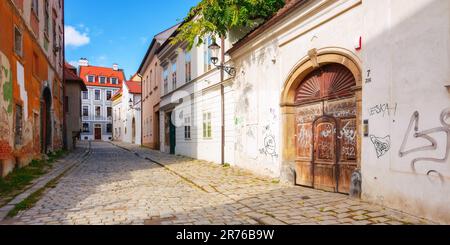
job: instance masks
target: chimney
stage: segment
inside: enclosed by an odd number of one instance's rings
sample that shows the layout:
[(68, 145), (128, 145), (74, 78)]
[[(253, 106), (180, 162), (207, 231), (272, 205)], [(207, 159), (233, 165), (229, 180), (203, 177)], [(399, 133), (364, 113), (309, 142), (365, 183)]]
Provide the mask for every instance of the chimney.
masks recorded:
[(113, 69), (114, 71), (118, 71), (119, 69), (119, 68), (118, 64), (113, 64)]
[(81, 58), (79, 61), (79, 66), (81, 67), (82, 66), (86, 66), (84, 67), (89, 66), (89, 62), (88, 59), (84, 58)]

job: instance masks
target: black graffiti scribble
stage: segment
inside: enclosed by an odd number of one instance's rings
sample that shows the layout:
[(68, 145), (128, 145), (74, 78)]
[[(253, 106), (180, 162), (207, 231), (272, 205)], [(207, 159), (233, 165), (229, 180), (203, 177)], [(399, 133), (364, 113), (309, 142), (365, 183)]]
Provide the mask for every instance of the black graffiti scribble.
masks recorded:
[(394, 105), (390, 105), (389, 103), (384, 103), (386, 104), (380, 104), (370, 108), (369, 110), (370, 116), (374, 116), (380, 114), (382, 114), (383, 117), (387, 115), (390, 116), (396, 116), (397, 108), (398, 106), (396, 102)]
[(377, 158), (381, 158), (383, 156), (390, 150), (391, 144), (391, 137), (389, 136), (387, 136), (383, 138), (377, 137), (373, 135), (371, 135), (370, 138), (375, 148), (377, 156)]
[[(429, 162), (446, 163), (449, 158), (450, 148), (450, 124), (445, 121), (450, 117), (450, 108), (446, 108), (448, 109), (443, 110), (440, 116), (440, 120), (442, 127), (438, 127), (431, 129), (423, 131), (419, 131), (419, 117), (420, 115), (418, 111), (414, 112), (411, 118), (410, 123), (404, 137), (403, 142), (399, 151), (399, 155), (401, 158), (406, 156), (412, 153), (426, 151), (436, 151), (438, 146), (437, 141), (430, 134), (442, 132), (446, 134), (447, 138), (445, 156), (441, 159), (442, 158), (419, 157), (412, 160), (411, 165), (414, 172), (416, 170), (415, 166), (417, 162), (427, 161)], [(405, 149), (412, 131), (414, 126), (414, 138), (421, 138), (426, 140), (431, 143), (429, 145), (422, 146), (407, 150)], [(431, 170), (426, 174), (430, 175), (430, 173), (437, 173), (437, 170)]]
[(268, 155), (266, 156), (278, 157), (278, 155), (276, 152), (276, 143), (275, 138), (273, 135), (269, 135), (264, 138), (264, 148), (260, 150), (260, 153), (263, 154)]

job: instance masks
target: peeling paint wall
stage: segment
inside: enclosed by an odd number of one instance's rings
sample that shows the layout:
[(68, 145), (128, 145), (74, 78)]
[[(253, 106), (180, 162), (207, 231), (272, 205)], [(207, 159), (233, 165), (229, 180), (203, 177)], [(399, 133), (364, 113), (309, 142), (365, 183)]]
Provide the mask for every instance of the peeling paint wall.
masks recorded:
[[(44, 88), (49, 87), (52, 92), (51, 105), (51, 119), (48, 123), (50, 124), (53, 138), (49, 144), (49, 151), (55, 151), (61, 149), (62, 145), (63, 106), (62, 85), (62, 51), (56, 52), (51, 47), (61, 45), (63, 33), (62, 12), (62, 6), (58, 0), (49, 0), (49, 6), (50, 18), (53, 18), (52, 14), (57, 13), (55, 17), (57, 26), (50, 25), (50, 37), (52, 31), (56, 31), (57, 43), (53, 44), (53, 40), (48, 41), (44, 36), (44, 7), (41, 2), (38, 15), (40, 20), (37, 26), (33, 24), (33, 15), (31, 15), (31, 1), (24, 1), (23, 9), (18, 11), (19, 5), (15, 5), (15, 0), (0, 1), (0, 51), (0, 162), (0, 175), (5, 176), (16, 167), (20, 167), (28, 165), (32, 159), (41, 158), (42, 144), (42, 126), (41, 103), (43, 99)], [(21, 46), (22, 52), (15, 52), (15, 28), (20, 31), (22, 38)], [(57, 84), (54, 89), (53, 84)]]

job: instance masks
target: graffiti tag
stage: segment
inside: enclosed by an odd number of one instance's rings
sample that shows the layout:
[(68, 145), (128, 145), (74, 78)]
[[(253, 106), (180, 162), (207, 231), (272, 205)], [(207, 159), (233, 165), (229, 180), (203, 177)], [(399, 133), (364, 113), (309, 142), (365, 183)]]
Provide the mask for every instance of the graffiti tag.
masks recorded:
[(383, 138), (377, 137), (373, 135), (371, 135), (370, 138), (375, 148), (377, 156), (377, 158), (381, 158), (383, 156), (390, 150), (391, 144), (391, 137), (389, 136), (387, 136)]
[(397, 111), (397, 108), (398, 106), (396, 102), (394, 105), (390, 105), (389, 103), (386, 103), (384, 104), (377, 105), (369, 109), (370, 116), (380, 115), (380, 113), (383, 117), (387, 115), (388, 116), (395, 116)]
[[(450, 117), (450, 108), (446, 108), (448, 109), (443, 110), (440, 116), (440, 122), (443, 127), (438, 127), (422, 131), (420, 131), (419, 127), (420, 115), (418, 111), (414, 112), (412, 116), (408, 127), (404, 137), (403, 142), (399, 151), (399, 156), (402, 158), (410, 154), (418, 152), (429, 151), (436, 151), (438, 146), (436, 139), (431, 136), (431, 134), (438, 133), (445, 133), (447, 137), (446, 146), (445, 156), (442, 158), (420, 157), (413, 159), (411, 163), (411, 167), (414, 172), (415, 170), (415, 166), (417, 162), (427, 162), (447, 163), (449, 158), (450, 152), (450, 124), (446, 122)], [(413, 138), (422, 138), (431, 144), (418, 147), (412, 149), (406, 150), (406, 146), (409, 141), (411, 133), (414, 128)], [(429, 175), (434, 172), (438, 172), (435, 170), (431, 170), (426, 174)]]

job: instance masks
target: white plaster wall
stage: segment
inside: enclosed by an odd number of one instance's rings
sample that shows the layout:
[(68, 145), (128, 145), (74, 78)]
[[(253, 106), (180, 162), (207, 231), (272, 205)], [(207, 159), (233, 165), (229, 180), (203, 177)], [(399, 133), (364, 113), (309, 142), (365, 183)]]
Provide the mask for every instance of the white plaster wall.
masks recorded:
[[(266, 31), (265, 34), (256, 39), (234, 54), (233, 60), (238, 70), (234, 85), (236, 100), (236, 116), (235, 120), (236, 128), (236, 165), (249, 169), (257, 173), (273, 177), (280, 177), (281, 171), (281, 153), (284, 147), (281, 143), (282, 128), (281, 126), (280, 97), (284, 84), (298, 62), (306, 57), (311, 49), (319, 49), (336, 48), (345, 49), (357, 57), (361, 56), (355, 49), (355, 39), (362, 35), (362, 15), (361, 0), (343, 0), (334, 2), (326, 1), (314, 1), (296, 11), (283, 21)], [(274, 140), (275, 150), (265, 146), (267, 142)]]
[[(399, 0), (393, 1), (383, 0), (381, 1), (364, 1), (364, 24), (366, 44), (364, 58), (365, 76), (372, 81), (364, 85), (363, 106), (363, 118), (369, 120), (370, 134), (379, 138), (390, 137), (390, 141), (383, 140), (389, 146), (388, 151), (378, 155), (370, 138), (363, 138), (363, 163), (362, 167), (364, 199), (422, 216), (444, 223), (450, 223), (450, 160), (449, 156), (450, 114), (442, 115), (443, 123), (440, 119), (442, 112), (450, 113), (450, 95), (444, 86), (450, 84), (450, 1), (430, 0), (413, 1)], [(423, 131), (436, 142), (436, 149), (419, 149), (402, 157), (400, 153), (419, 147), (432, 145), (430, 141), (424, 138), (415, 138), (414, 124), (409, 132), (407, 131), (416, 111), (418, 115), (418, 132)], [(390, 110), (378, 112), (376, 105), (389, 104)], [(423, 158), (431, 158), (416, 162), (413, 169), (413, 161)], [(371, 70), (369, 77), (367, 70)], [(425, 132), (431, 128), (432, 132)], [(402, 151), (402, 142), (405, 146)]]

